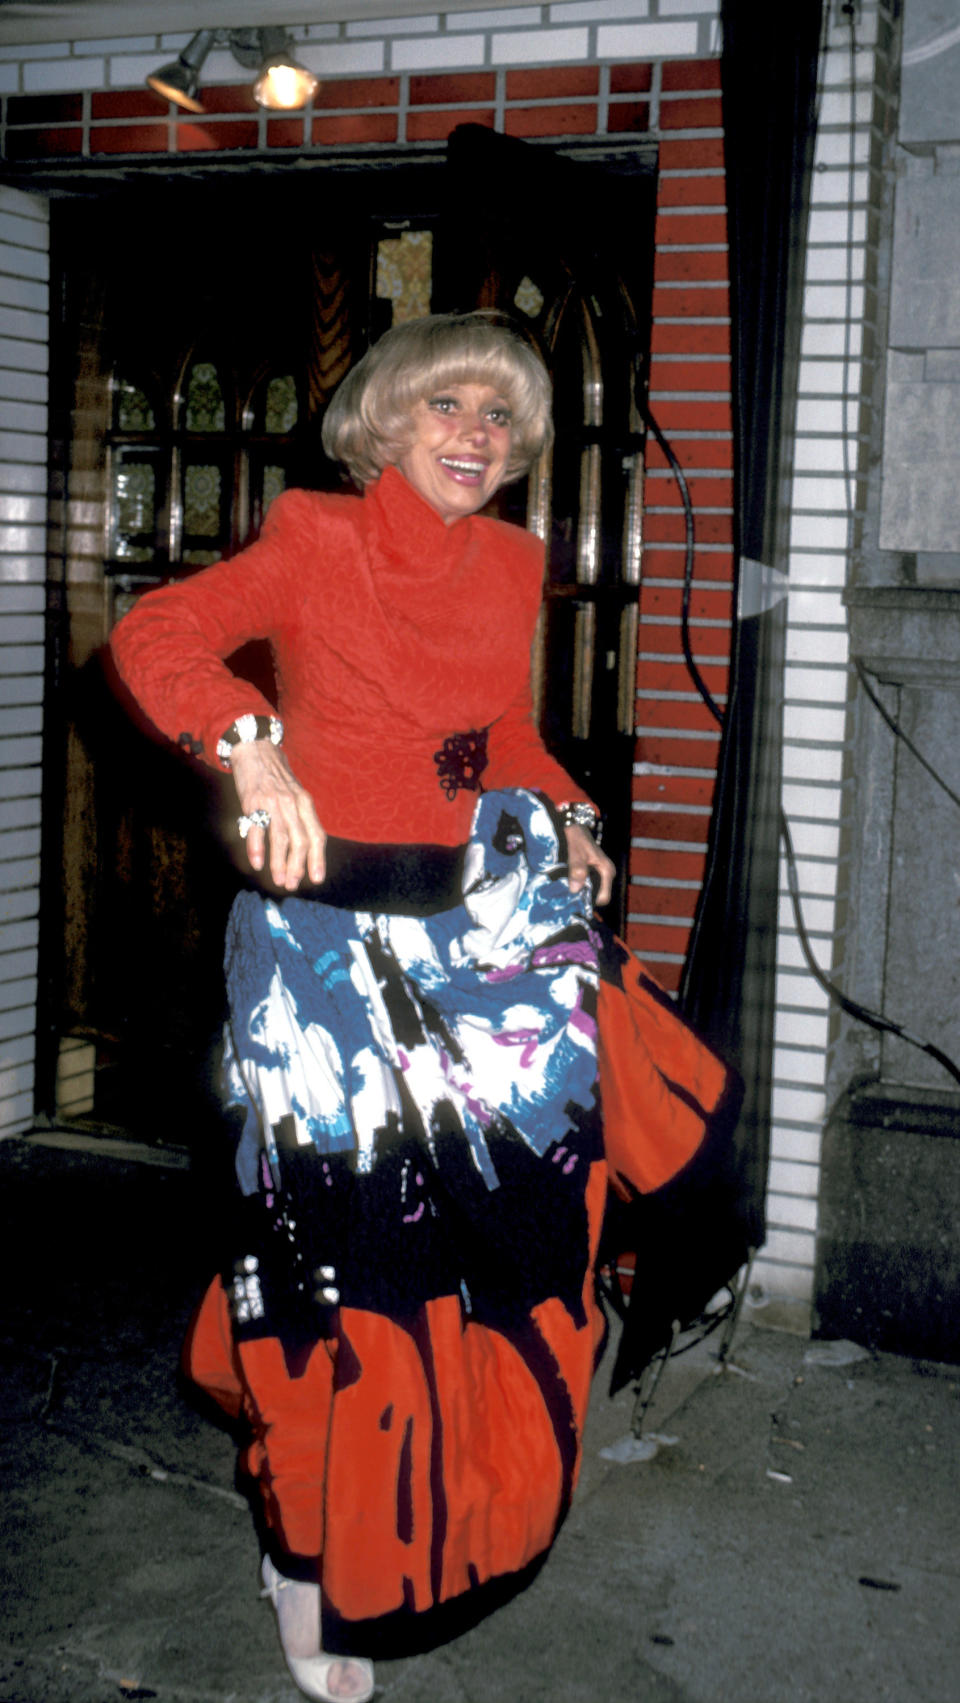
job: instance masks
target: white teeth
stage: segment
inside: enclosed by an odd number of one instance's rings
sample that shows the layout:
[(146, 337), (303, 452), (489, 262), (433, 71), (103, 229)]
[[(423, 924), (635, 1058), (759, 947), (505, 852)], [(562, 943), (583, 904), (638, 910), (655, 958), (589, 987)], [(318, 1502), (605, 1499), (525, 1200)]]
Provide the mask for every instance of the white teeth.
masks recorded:
[(455, 460), (448, 458), (441, 458), (443, 464), (454, 470), (473, 475), (479, 475), (484, 473), (486, 469), (486, 463), (461, 460)]

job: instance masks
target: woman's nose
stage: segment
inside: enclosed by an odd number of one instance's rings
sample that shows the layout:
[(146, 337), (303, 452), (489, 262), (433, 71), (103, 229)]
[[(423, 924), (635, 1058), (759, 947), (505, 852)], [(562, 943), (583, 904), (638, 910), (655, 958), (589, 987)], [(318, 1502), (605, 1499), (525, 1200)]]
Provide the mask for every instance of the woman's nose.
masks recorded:
[(474, 441), (482, 441), (486, 439), (488, 434), (487, 420), (480, 412), (469, 412), (461, 418), (461, 431), (463, 436)]

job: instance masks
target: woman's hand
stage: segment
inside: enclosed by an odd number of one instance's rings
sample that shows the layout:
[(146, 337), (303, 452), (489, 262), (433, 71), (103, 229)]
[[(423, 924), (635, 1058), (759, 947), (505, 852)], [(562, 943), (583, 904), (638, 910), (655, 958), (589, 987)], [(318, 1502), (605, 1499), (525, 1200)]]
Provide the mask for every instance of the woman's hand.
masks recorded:
[(269, 873), (275, 885), (291, 892), (297, 889), (305, 873), (313, 884), (324, 880), (326, 835), (318, 819), (311, 796), (295, 778), (281, 750), (266, 739), (234, 745), (229, 758), (241, 812), (247, 816), (260, 809), (270, 816), (269, 828), (250, 827), (244, 844), (252, 870), (263, 871), (266, 859), (266, 837), (269, 833)]
[(598, 881), (594, 903), (600, 907), (610, 901), (616, 865), (602, 851), (588, 830), (573, 824), (565, 827), (570, 888), (574, 892), (581, 891), (592, 871), (597, 871)]

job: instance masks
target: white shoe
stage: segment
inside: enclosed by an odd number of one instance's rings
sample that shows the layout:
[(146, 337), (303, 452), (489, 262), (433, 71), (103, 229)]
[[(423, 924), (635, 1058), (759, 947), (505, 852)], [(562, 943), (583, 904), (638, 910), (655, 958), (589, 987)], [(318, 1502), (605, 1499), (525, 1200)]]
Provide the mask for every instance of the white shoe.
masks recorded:
[[(264, 1555), (261, 1570), (263, 1585), (261, 1596), (271, 1601), (277, 1614), (281, 1644), (288, 1668), (298, 1687), (308, 1696), (326, 1703), (366, 1703), (375, 1694), (373, 1664), (365, 1658), (328, 1655), (319, 1649), (319, 1587), (288, 1579), (279, 1573), (269, 1557)], [(349, 1669), (356, 1670), (352, 1681), (358, 1688), (330, 1690), (331, 1671), (339, 1667), (348, 1669), (339, 1679), (350, 1683)], [(293, 1655), (290, 1648), (314, 1642), (310, 1626), (315, 1608), (317, 1652), (309, 1655)]]

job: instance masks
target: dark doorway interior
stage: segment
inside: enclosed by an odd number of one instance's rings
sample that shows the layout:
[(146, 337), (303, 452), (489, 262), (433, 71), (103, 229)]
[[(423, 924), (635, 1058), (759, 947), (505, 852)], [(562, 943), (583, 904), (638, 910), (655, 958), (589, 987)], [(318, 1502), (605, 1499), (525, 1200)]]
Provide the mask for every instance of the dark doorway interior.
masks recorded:
[[(290, 483), (328, 489), (339, 481), (318, 445), (322, 409), (348, 366), (399, 312), (483, 306), (509, 311), (544, 350), (556, 378), (558, 442), (552, 461), (502, 496), (501, 513), (539, 529), (549, 542), (546, 611), (535, 674), (548, 743), (594, 794), (608, 819), (607, 843), (621, 870), (612, 921), (622, 926), (627, 887), (644, 451), (634, 392), (645, 380), (653, 248), (654, 154), (641, 146), (577, 161), (468, 127), (453, 136), (448, 157), (397, 155), (315, 171), (250, 176), (210, 169), (163, 181), (76, 183), (52, 206), (59, 317), (53, 343), (53, 515), (60, 522), (51, 574), (51, 658), (42, 1043), (41, 1110), (55, 1111), (55, 1061), (62, 1036), (84, 1036), (97, 1048), (95, 1122), (122, 1126), (149, 1140), (191, 1145), (205, 1123), (204, 1096), (221, 1020), (220, 950), (225, 916), (240, 879), (229, 785), (151, 736), (117, 694), (103, 650), (113, 623), (144, 587), (193, 572), (254, 536), (271, 496)], [(268, 660), (252, 648), (233, 664), (268, 682)]]

